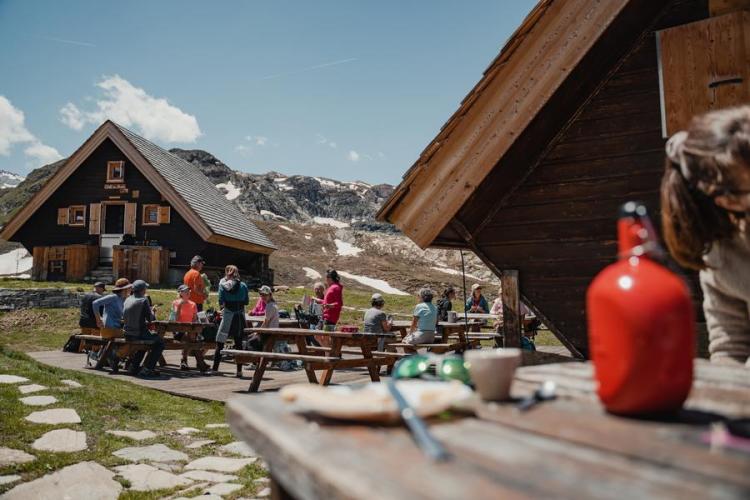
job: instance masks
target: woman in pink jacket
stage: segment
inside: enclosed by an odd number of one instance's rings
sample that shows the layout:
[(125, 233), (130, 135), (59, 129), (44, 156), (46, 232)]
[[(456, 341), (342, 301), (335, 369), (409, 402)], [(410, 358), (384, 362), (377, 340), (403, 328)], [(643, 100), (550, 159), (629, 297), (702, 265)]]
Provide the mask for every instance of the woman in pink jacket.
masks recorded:
[(323, 306), (323, 321), (325, 330), (334, 330), (337, 323), (338, 323), (343, 305), (343, 287), (340, 283), (340, 278), (336, 270), (330, 268), (326, 273), (326, 283), (328, 287), (323, 299), (312, 298)]

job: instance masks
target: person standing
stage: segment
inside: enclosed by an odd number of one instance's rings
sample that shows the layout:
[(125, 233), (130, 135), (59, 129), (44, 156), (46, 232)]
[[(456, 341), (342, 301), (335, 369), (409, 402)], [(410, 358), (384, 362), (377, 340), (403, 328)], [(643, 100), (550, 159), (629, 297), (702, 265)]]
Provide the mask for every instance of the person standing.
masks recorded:
[(333, 331), (340, 318), (341, 311), (343, 307), (343, 287), (340, 282), (340, 277), (335, 269), (330, 269), (326, 271), (326, 283), (328, 287), (322, 300), (314, 296), (313, 300), (323, 305), (323, 329)]
[(420, 302), (415, 307), (413, 313), (413, 318), (409, 333), (403, 340), (404, 343), (415, 345), (416, 344), (428, 344), (434, 342), (437, 323), (437, 307), (432, 303), (434, 294), (431, 289), (424, 287), (419, 292)]
[(204, 259), (201, 256), (197, 255), (191, 259), (191, 269), (184, 275), (183, 284), (187, 286), (190, 290), (189, 299), (195, 303), (198, 311), (202, 311), (204, 302), (208, 296), (208, 291), (206, 288), (205, 282), (201, 274), (205, 263)]
[(92, 304), (93, 313), (96, 319), (96, 324), (98, 328), (109, 328), (118, 329), (122, 328), (123, 322), (123, 313), (124, 303), (130, 292), (132, 286), (127, 278), (119, 278), (112, 289), (112, 294), (106, 295), (94, 300)]
[[(105, 282), (96, 282), (93, 287), (92, 291), (84, 295), (81, 300), (80, 309), (79, 325), (82, 334), (98, 334), (98, 327), (95, 314), (94, 313), (93, 302), (103, 296), (106, 290)], [(100, 306), (100, 314), (103, 312)]]
[[(241, 349), (244, 329), (246, 323), (245, 314), (245, 308), (249, 303), (249, 292), (246, 284), (241, 281), (238, 268), (232, 264), (225, 267), (225, 276), (219, 281), (219, 305), (222, 309), (222, 317), (216, 337), (217, 346), (214, 356), (213, 371), (217, 371), (221, 360), (221, 351), (230, 335), (233, 340), (235, 349)], [(241, 365), (237, 363), (237, 377), (241, 376)]]
[(152, 342), (141, 371), (141, 362), (144, 356), (144, 351), (139, 351), (131, 357), (130, 373), (135, 376), (141, 372), (142, 376), (150, 378), (160, 376), (155, 367), (163, 352), (165, 345), (163, 339), (157, 335), (150, 332), (148, 328), (150, 323), (155, 321), (155, 307), (151, 307), (146, 291), (149, 285), (144, 280), (135, 280), (132, 286), (133, 293), (125, 301), (123, 312), (125, 340), (148, 340)]
[(485, 314), (489, 312), (488, 302), (482, 293), (482, 287), (479, 283), (472, 284), (472, 295), (467, 300), (465, 306), (465, 311), (473, 313), (480, 313)]

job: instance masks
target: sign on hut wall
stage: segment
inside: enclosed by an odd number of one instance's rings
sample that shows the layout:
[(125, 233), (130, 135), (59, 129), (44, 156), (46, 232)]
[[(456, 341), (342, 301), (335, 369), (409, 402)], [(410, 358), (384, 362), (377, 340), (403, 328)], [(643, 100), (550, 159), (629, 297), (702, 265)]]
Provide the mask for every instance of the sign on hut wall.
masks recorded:
[(672, 28), (657, 32), (662, 113), (662, 126), (665, 137), (686, 128), (693, 116), (714, 109), (750, 102), (750, 12), (739, 11)]

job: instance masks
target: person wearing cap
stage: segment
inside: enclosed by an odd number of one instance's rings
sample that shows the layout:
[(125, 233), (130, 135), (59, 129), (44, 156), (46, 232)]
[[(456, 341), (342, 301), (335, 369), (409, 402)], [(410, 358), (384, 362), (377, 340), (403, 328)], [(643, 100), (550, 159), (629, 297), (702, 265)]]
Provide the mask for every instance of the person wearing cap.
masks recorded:
[(132, 293), (125, 301), (123, 310), (124, 330), (126, 340), (147, 340), (152, 341), (148, 354), (141, 370), (141, 362), (144, 356), (144, 351), (139, 351), (131, 357), (130, 370), (131, 375), (141, 375), (148, 378), (160, 375), (155, 367), (162, 354), (165, 345), (163, 339), (159, 336), (150, 332), (148, 327), (151, 322), (155, 321), (155, 308), (152, 308), (146, 295), (146, 291), (149, 285), (144, 280), (135, 280), (132, 285)]
[(208, 296), (208, 291), (206, 287), (205, 282), (201, 273), (205, 262), (201, 256), (197, 255), (191, 259), (191, 269), (184, 275), (183, 284), (189, 288), (190, 292), (189, 299), (195, 303), (198, 311), (203, 311), (203, 305)]
[[(217, 371), (221, 360), (221, 352), (228, 338), (232, 337), (235, 349), (241, 349), (244, 329), (246, 323), (245, 314), (245, 308), (249, 303), (249, 292), (246, 284), (241, 281), (238, 268), (234, 265), (228, 265), (225, 269), (225, 275), (220, 281), (218, 286), (219, 296), (219, 305), (222, 309), (222, 316), (216, 338), (217, 345), (214, 356), (213, 365), (213, 371)], [(237, 363), (237, 375), (241, 377), (241, 365)]]
[(424, 287), (419, 292), (420, 301), (415, 307), (413, 313), (413, 318), (409, 334), (403, 340), (404, 343), (411, 344), (426, 344), (434, 342), (436, 329), (438, 318), (436, 306), (432, 303), (434, 294), (430, 288)]
[(489, 312), (489, 305), (482, 293), (482, 286), (476, 283), (472, 285), (472, 295), (467, 300), (465, 306), (465, 311), (473, 313), (481, 313), (485, 314)]
[(112, 294), (106, 295), (94, 300), (92, 304), (93, 313), (96, 319), (96, 323), (99, 328), (113, 328), (117, 329), (122, 328), (123, 322), (123, 318), (124, 302), (129, 295), (132, 286), (127, 278), (119, 278), (112, 289)]
[[(172, 302), (172, 309), (170, 315), (171, 320), (182, 323), (198, 323), (197, 307), (195, 303), (189, 299), (190, 289), (183, 284), (178, 287), (178, 298)], [(196, 358), (197, 366), (203, 374), (208, 371), (208, 367), (203, 359), (203, 351), (194, 349), (193, 354)], [(187, 359), (190, 351), (186, 349), (182, 351), (182, 357), (180, 367), (181, 370), (189, 370)], [(174, 338), (181, 341), (184, 336), (184, 332), (175, 332)]]
[[(93, 302), (103, 296), (106, 288), (105, 283), (101, 282), (95, 282), (91, 292), (87, 293), (81, 298), (80, 309), (79, 325), (82, 334), (98, 334), (94, 331), (99, 328), (96, 321), (96, 316), (93, 309)], [(104, 311), (100, 308), (100, 314)]]
[[(366, 311), (364, 315), (364, 332), (379, 334), (390, 332), (392, 327), (392, 319), (386, 315), (383, 309), (385, 302), (383, 296), (379, 293), (374, 293), (371, 298), (371, 308)], [(378, 350), (383, 350), (385, 339), (381, 337), (378, 342)]]

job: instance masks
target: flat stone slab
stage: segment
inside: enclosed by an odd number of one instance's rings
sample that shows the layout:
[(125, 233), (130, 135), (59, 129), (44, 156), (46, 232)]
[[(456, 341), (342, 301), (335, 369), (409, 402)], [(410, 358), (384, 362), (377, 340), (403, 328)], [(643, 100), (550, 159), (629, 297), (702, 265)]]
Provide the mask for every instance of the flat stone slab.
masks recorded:
[(204, 470), (190, 470), (180, 475), (189, 479), (199, 481), (203, 481), (213, 483), (235, 481), (239, 479), (236, 475), (223, 474)]
[(212, 423), (210, 424), (206, 424), (205, 427), (207, 429), (228, 428), (229, 427), (229, 423)]
[(83, 385), (76, 381), (68, 379), (64, 379), (59, 381), (62, 383), (72, 388), (78, 388), (83, 387)]
[(132, 439), (137, 441), (141, 441), (154, 438), (158, 435), (152, 431), (148, 430), (135, 431), (117, 430), (107, 430), (106, 433), (121, 437)]
[(189, 459), (188, 455), (182, 452), (170, 448), (163, 444), (152, 444), (154, 445), (139, 447), (128, 447), (115, 451), (113, 454), (118, 457), (133, 462), (137, 462), (142, 460), (159, 462), (186, 461)]
[(213, 440), (199, 440), (191, 443), (186, 446), (186, 448), (191, 449), (197, 449), (210, 444), (215, 443), (215, 441)]
[(190, 484), (193, 482), (190, 478), (181, 477), (146, 464), (133, 464), (115, 467), (117, 474), (130, 482), (130, 489), (136, 491), (149, 491), (163, 489), (169, 489)]
[(151, 465), (162, 470), (169, 472), (179, 472), (182, 468), (181, 464), (174, 463), (152, 462), (151, 461)]
[(3, 495), (3, 500), (57, 499), (117, 500), (122, 490), (122, 485), (113, 479), (114, 473), (94, 462), (80, 462), (32, 481), (18, 485)]
[(29, 382), (28, 378), (18, 376), (9, 374), (0, 374), (0, 384), (13, 384), (25, 382)]
[(193, 499), (197, 498), (200, 500), (223, 500), (221, 496), (210, 494), (204, 494), (206, 495), (201, 495), (197, 497), (179, 497), (172, 499), (175, 500), (195, 500)]
[(265, 498), (270, 497), (271, 493), (271, 488), (267, 487), (255, 494), (255, 497), (260, 498)]
[(21, 450), (14, 449), (5, 447), (0, 447), (0, 466), (4, 466), (16, 464), (26, 463), (35, 460), (36, 457)]
[(200, 430), (196, 428), (190, 427), (184, 427), (179, 429), (175, 432), (182, 435), (187, 435), (200, 432)]
[(5, 476), (0, 476), (0, 485), (8, 484), (14, 482), (15, 482), (21, 479), (21, 475), (3, 475)]
[(60, 452), (75, 452), (85, 450), (88, 448), (86, 441), (86, 433), (69, 429), (58, 429), (47, 432), (32, 443), (32, 448), (43, 451)]
[(258, 460), (255, 458), (241, 458), (243, 459), (211, 456), (196, 459), (189, 463), (185, 467), (186, 470), (208, 470), (220, 472), (236, 472)]
[(74, 409), (49, 409), (51, 410), (36, 411), (25, 417), (25, 420), (35, 423), (55, 425), (60, 424), (70, 424), (79, 423), (82, 421)]
[(222, 496), (230, 494), (238, 490), (243, 488), (243, 484), (229, 483), (218, 483), (205, 490), (203, 494), (210, 494)]
[(248, 445), (242, 441), (237, 441), (221, 446), (220, 449), (225, 452), (246, 457), (254, 457), (258, 454)]
[(18, 386), (19, 391), (23, 394), (27, 394), (42, 391), (48, 389), (46, 388), (48, 387), (37, 384), (31, 384), (27, 385), (24, 385)]
[(270, 483), (270, 479), (266, 477), (262, 477), (264, 478), (260, 478), (253, 480), (253, 483), (258, 484), (262, 484), (266, 485)]
[(31, 406), (45, 406), (56, 403), (58, 400), (54, 396), (44, 395), (39, 395), (37, 396), (30, 396), (24, 397), (19, 399), (23, 404)]

